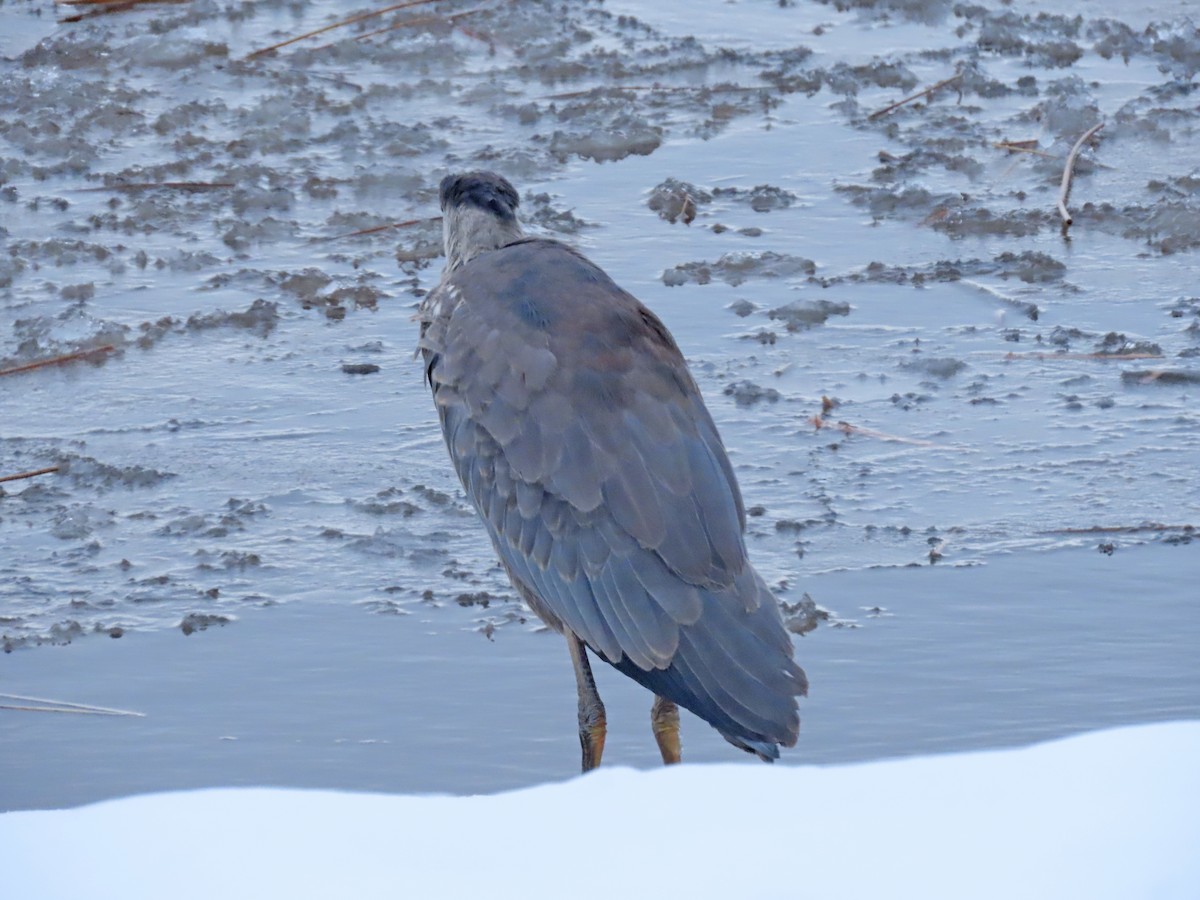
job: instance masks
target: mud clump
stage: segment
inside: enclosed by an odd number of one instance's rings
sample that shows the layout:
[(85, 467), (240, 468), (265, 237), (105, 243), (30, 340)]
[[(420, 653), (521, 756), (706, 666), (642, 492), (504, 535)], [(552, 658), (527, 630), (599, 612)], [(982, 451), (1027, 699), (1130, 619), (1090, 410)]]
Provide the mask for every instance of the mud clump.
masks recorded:
[[(873, 260), (861, 270), (840, 275), (829, 275), (811, 279), (824, 287), (851, 283), (910, 284), (916, 288), (931, 282), (955, 282), (967, 278), (991, 276), (1006, 280), (1014, 278), (1024, 282), (1041, 284), (1061, 281), (1066, 273), (1066, 265), (1039, 251), (1024, 251), (1018, 254), (1007, 251), (990, 260), (976, 258), (944, 260), (918, 265), (892, 265)], [(1038, 306), (1020, 301), (1008, 301), (1010, 305), (1018, 307), (1032, 319), (1038, 319)]]
[(1153, 370), (1128, 370), (1121, 373), (1122, 383), (1130, 385), (1192, 386), (1200, 384), (1200, 370), (1185, 370), (1155, 369)]
[(1065, 277), (1066, 265), (1041, 251), (1023, 251), (1019, 253), (1005, 252), (996, 257), (994, 261), (1000, 267), (998, 273), (1003, 278), (1016, 278), (1027, 283), (1042, 283), (1058, 281)]
[(722, 392), (727, 396), (731, 396), (739, 407), (750, 407), (762, 402), (777, 403), (782, 397), (780, 392), (772, 388), (765, 388), (748, 380), (740, 380), (727, 385)]
[(1112, 355), (1163, 356), (1161, 346), (1154, 342), (1142, 340), (1130, 340), (1124, 333), (1110, 332), (1095, 346), (1095, 352), (1099, 355)]
[[(707, 189), (673, 178), (668, 178), (651, 190), (647, 206), (671, 224), (681, 220), (687, 225), (696, 218), (698, 211), (716, 202), (725, 201), (748, 205), (754, 212), (764, 213), (792, 206), (798, 199), (794, 193), (772, 185), (759, 185), (752, 188), (722, 187)], [(761, 229), (741, 229), (741, 233), (756, 236), (761, 234)], [(713, 229), (720, 233), (729, 229), (724, 226), (717, 226)]]
[(816, 629), (820, 623), (829, 621), (830, 613), (817, 605), (810, 595), (806, 592), (795, 604), (780, 600), (780, 608), (784, 618), (784, 624), (789, 632), (800, 635), (806, 634)]
[(928, 358), (919, 358), (902, 362), (899, 366), (905, 370), (942, 379), (949, 379), (966, 369), (967, 365), (964, 361), (952, 358), (943, 358), (932, 357)]
[(647, 204), (649, 209), (656, 212), (659, 217), (672, 224), (682, 220), (684, 224), (690, 224), (696, 217), (698, 208), (712, 202), (712, 194), (697, 187), (691, 183), (669, 178), (652, 189)]
[(493, 600), (497, 599), (493, 595), (486, 591), (479, 591), (477, 592), (467, 592), (461, 593), (455, 597), (454, 602), (461, 607), (479, 607), (485, 609), (489, 608)]
[[(562, 210), (555, 207), (553, 198), (547, 193), (535, 193), (527, 192), (522, 199), (522, 219), (526, 224), (564, 235), (573, 235), (590, 226), (590, 223), (576, 215), (573, 210)], [(434, 239), (441, 254), (440, 236)]]
[(816, 300), (799, 300), (771, 310), (767, 314), (770, 319), (783, 322), (786, 329), (790, 332), (805, 330), (822, 325), (832, 316), (848, 316), (851, 310), (850, 305), (844, 302), (836, 302), (820, 299)]
[(794, 193), (772, 185), (764, 184), (748, 189), (736, 187), (724, 187), (712, 189), (713, 200), (730, 200), (748, 205), (754, 212), (764, 213), (792, 206), (798, 199)]
[(245, 310), (229, 312), (222, 310), (193, 314), (184, 320), (171, 316), (165, 316), (153, 322), (143, 322), (137, 328), (138, 336), (132, 344), (142, 349), (148, 349), (158, 343), (171, 334), (198, 333), (227, 327), (247, 330), (262, 338), (268, 338), (277, 325), (280, 318), (277, 303), (258, 298)]
[(184, 635), (191, 635), (195, 633), (204, 631), (211, 627), (223, 627), (235, 620), (229, 616), (207, 613), (192, 613), (186, 614), (178, 626)]
[(799, 275), (810, 276), (815, 275), (816, 267), (813, 261), (802, 257), (768, 251), (758, 253), (726, 253), (714, 262), (692, 262), (678, 265), (664, 272), (662, 278), (664, 285), (677, 286), (689, 283), (701, 285), (708, 284), (715, 279), (736, 287), (751, 278), (785, 278)]
[(246, 310), (233, 312), (217, 311), (205, 314), (195, 314), (189, 317), (184, 324), (184, 329), (190, 331), (202, 331), (215, 328), (228, 327), (246, 329), (262, 337), (268, 336), (278, 324), (279, 319), (278, 306), (274, 301), (268, 301), (260, 298), (254, 301)]
[(996, 235), (1016, 237), (1028, 237), (1059, 226), (1060, 222), (1051, 211), (1031, 209), (1013, 210), (998, 214), (987, 208), (980, 207), (964, 208), (959, 207), (931, 217), (927, 220), (932, 228), (953, 238), (978, 237)]
[(597, 162), (614, 162), (632, 155), (647, 156), (654, 152), (663, 142), (663, 129), (643, 122), (630, 122), (612, 130), (601, 129), (585, 132), (573, 132), (555, 131), (548, 141), (548, 151), (561, 163), (565, 163), (569, 157), (574, 156)]
[(138, 465), (121, 466), (104, 463), (94, 458), (69, 452), (58, 452), (53, 455), (53, 464), (58, 466), (60, 477), (70, 478), (74, 484), (105, 490), (119, 487), (128, 488), (142, 488), (155, 486), (168, 479), (176, 477), (175, 473), (161, 471)]
[(379, 492), (374, 496), (363, 501), (347, 500), (347, 504), (357, 510), (373, 516), (387, 516), (396, 515), (406, 518), (421, 512), (423, 507), (405, 498), (405, 492), (402, 488), (390, 487)]
[(1084, 339), (1092, 335), (1073, 327), (1054, 326), (1045, 339), (1049, 344), (1065, 348), (1069, 347), (1072, 341)]

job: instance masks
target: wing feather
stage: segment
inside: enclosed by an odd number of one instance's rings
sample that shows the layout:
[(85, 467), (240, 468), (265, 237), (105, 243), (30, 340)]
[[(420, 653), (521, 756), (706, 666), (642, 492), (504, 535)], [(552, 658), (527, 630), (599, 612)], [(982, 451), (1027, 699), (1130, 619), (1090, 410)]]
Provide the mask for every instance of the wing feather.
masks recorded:
[[(634, 573), (634, 564), (628, 557), (614, 560), (604, 569), (603, 577), (611, 595), (615, 596), (625, 607), (627, 621), (632, 622), (632, 628), (646, 644), (654, 668), (667, 668), (679, 644), (679, 625), (662, 606), (650, 597)], [(638, 564), (642, 560), (639, 553)]]

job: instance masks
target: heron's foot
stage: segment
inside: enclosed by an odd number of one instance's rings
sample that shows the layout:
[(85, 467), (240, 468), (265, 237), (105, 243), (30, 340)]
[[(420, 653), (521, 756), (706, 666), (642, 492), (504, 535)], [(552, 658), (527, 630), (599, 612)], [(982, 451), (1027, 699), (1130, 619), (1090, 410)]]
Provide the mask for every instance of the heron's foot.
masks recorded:
[(578, 637), (568, 631), (566, 634), (577, 682), (579, 732), (582, 751), (582, 771), (586, 772), (600, 766), (606, 736), (606, 717), (605, 708), (599, 696), (587, 657), (586, 646)]
[(582, 752), (582, 771), (586, 772), (596, 768), (600, 765), (606, 738), (606, 718), (604, 706), (596, 695), (595, 703), (585, 705), (584, 698), (580, 697), (579, 720), (579, 733)]
[(675, 703), (660, 696), (656, 696), (651, 715), (652, 727), (664, 764), (675, 764), (681, 761), (680, 723), (678, 709)]

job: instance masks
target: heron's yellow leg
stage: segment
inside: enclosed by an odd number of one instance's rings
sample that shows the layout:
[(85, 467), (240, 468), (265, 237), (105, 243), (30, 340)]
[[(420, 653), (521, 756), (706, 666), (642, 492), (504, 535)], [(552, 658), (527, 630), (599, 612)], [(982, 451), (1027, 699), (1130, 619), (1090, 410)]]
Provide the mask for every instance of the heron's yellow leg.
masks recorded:
[(664, 764), (675, 764), (681, 761), (680, 723), (678, 709), (675, 703), (660, 696), (656, 696), (651, 715), (652, 727)]
[(579, 733), (582, 752), (582, 771), (586, 772), (600, 765), (606, 737), (606, 715), (604, 706), (599, 696), (586, 654), (586, 645), (574, 634), (567, 630), (566, 635), (576, 677), (579, 702), (578, 711)]

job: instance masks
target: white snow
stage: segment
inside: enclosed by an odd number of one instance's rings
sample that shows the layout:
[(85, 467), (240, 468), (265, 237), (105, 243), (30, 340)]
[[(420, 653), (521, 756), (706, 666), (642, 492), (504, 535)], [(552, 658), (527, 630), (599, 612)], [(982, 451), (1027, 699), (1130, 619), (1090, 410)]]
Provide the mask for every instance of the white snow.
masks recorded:
[(5, 896), (28, 898), (154, 898), (485, 898), (735, 898), (993, 898), (1181, 898), (1200, 898), (1200, 721), (1119, 728), (1025, 748), (830, 767), (796, 767), (741, 764), (683, 766), (648, 772), (608, 768), (572, 781), (486, 797), (398, 796), (273, 789), (220, 789), (131, 797), (71, 810), (0, 814), (0, 878)]

